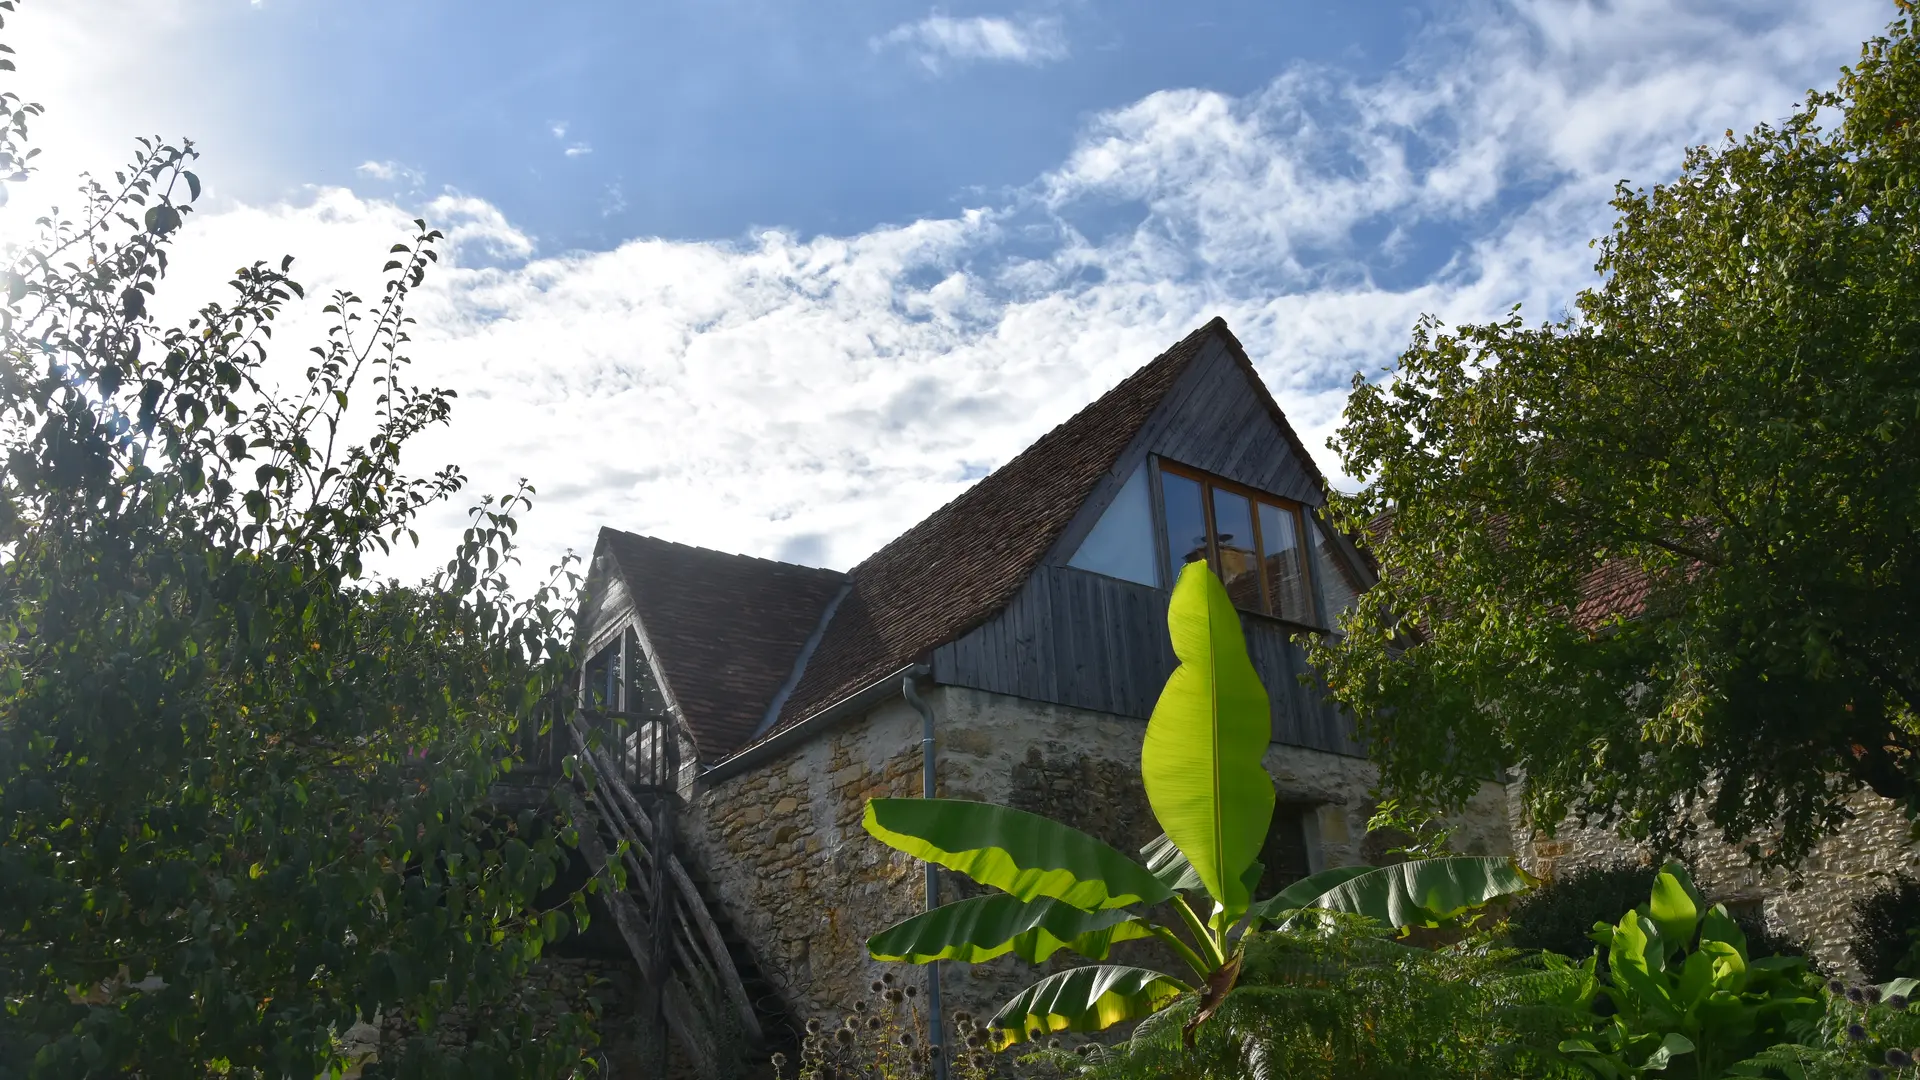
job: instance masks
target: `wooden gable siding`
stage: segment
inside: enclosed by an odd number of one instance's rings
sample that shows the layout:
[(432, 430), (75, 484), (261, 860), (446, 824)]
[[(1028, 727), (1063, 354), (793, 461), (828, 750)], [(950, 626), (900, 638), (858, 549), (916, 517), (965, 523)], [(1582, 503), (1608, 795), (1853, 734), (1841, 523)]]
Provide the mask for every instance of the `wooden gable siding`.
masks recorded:
[(1324, 501), (1320, 488), (1250, 382), (1247, 372), (1232, 357), (1226, 345), (1217, 338), (1211, 341), (1141, 430), (1128, 457), (1137, 460), (1140, 453), (1152, 453), (1256, 489), (1318, 508)]
[[(1067, 567), (1041, 565), (1005, 610), (982, 626), (933, 652), (932, 675), (935, 682), (1143, 719), (1148, 717), (1176, 661), (1166, 631), (1168, 592)], [(1301, 685), (1298, 675), (1307, 669), (1302, 649), (1289, 640), (1292, 630), (1261, 616), (1242, 616), (1249, 653), (1271, 700), (1272, 741), (1352, 756), (1366, 756), (1349, 723), (1317, 690)]]

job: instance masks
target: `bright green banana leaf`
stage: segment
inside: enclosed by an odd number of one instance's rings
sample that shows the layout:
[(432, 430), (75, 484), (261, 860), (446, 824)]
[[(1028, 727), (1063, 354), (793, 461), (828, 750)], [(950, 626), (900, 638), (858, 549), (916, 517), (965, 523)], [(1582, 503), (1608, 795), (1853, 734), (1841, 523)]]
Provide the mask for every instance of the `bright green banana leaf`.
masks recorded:
[(1085, 833), (1040, 816), (999, 805), (962, 800), (885, 798), (868, 801), (863, 826), (877, 839), (912, 856), (962, 873), (975, 881), (1027, 901), (1048, 896), (1085, 911), (1163, 902), (1175, 895), (1148, 870), (1113, 847)]
[(1096, 1031), (1123, 1022), (1147, 1017), (1191, 989), (1171, 976), (1136, 967), (1100, 965), (1075, 968), (1040, 980), (1010, 1000), (990, 1021), (997, 1049), (1061, 1030)]
[(1660, 871), (1652, 888), (1647, 914), (1659, 929), (1660, 936), (1668, 953), (1679, 953), (1691, 944), (1704, 904), (1685, 869), (1676, 863), (1667, 863)]
[[(1177, 892), (1204, 892), (1204, 885), (1192, 865), (1167, 836), (1163, 834), (1140, 849), (1147, 867), (1161, 882)], [(1242, 873), (1242, 880), (1249, 890), (1249, 896), (1256, 886), (1264, 870), (1264, 865), (1255, 859)]]
[[(1509, 857), (1460, 856), (1410, 861), (1386, 867), (1347, 867), (1323, 872), (1296, 884), (1255, 908), (1260, 917), (1272, 920), (1291, 907), (1324, 909), (1368, 916), (1397, 929), (1433, 923), (1499, 896), (1523, 891), (1534, 883)], [(1296, 900), (1315, 887), (1325, 890), (1303, 903), (1282, 904), (1282, 899)]]
[(1180, 661), (1156, 703), (1143, 741), (1141, 771), (1149, 803), (1167, 835), (1191, 863), (1207, 892), (1231, 917), (1245, 910), (1251, 897), (1241, 876), (1265, 843), (1275, 801), (1274, 784), (1261, 762), (1272, 735), (1269, 700), (1248, 656), (1238, 614), (1220, 581), (1204, 562), (1186, 565), (1172, 593), (1168, 621), (1173, 650)]
[(950, 903), (906, 920), (868, 939), (869, 954), (876, 960), (921, 963), (951, 959), (975, 964), (1012, 952), (1030, 962), (1039, 963), (1066, 947), (1093, 960), (1105, 960), (1114, 942), (1147, 938), (1152, 933), (1129, 912), (1118, 908), (1089, 913), (1045, 897), (1024, 903), (1011, 895), (996, 893)]

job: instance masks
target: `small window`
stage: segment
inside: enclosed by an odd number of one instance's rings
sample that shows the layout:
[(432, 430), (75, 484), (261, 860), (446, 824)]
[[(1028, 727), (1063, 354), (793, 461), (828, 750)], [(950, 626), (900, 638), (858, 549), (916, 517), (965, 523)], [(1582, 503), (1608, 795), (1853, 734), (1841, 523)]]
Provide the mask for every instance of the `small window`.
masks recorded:
[(1126, 480), (1069, 562), (1072, 567), (1150, 586), (1158, 586), (1157, 557), (1148, 476), (1143, 462)]
[(621, 707), (622, 674), (620, 641), (616, 640), (591, 658), (585, 666), (582, 686), (583, 708), (596, 711), (618, 711)]
[(1305, 559), (1301, 510), (1297, 505), (1162, 461), (1160, 473), (1168, 551), (1176, 570), (1187, 562), (1206, 559), (1220, 577), (1236, 607), (1311, 626), (1319, 625)]

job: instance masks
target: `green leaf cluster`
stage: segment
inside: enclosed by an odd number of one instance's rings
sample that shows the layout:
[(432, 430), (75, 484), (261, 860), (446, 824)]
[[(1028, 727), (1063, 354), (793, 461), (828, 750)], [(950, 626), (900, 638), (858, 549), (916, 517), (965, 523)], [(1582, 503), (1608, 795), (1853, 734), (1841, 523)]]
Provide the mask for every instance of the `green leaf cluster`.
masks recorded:
[(1656, 877), (1648, 902), (1622, 917), (1616, 925), (1596, 924), (1594, 937), (1606, 954), (1608, 973), (1600, 992), (1613, 1007), (1591, 1033), (1561, 1042), (1559, 1050), (1603, 1080), (1621, 1080), (1657, 1072), (1664, 1076), (1708, 1080), (1723, 1076), (1731, 1065), (1771, 1045), (1785, 1042), (1821, 1013), (1817, 984), (1801, 957), (1748, 957), (1745, 936), (1722, 904), (1706, 907), (1684, 868), (1670, 863)]
[[(511, 766), (511, 732), (565, 660), (564, 578), (517, 600), (504, 579), (530, 489), (482, 502), (441, 574), (415, 587), (374, 579), (368, 562), (413, 536), (416, 516), (461, 488), (457, 469), (417, 477), (401, 469), (402, 450), (449, 415), (453, 394), (407, 378), (408, 302), (435, 259), (439, 234), (417, 222), (372, 301), (342, 291), (325, 306), (334, 324), (305, 369), (267, 366), (275, 320), (304, 296), (287, 260), (241, 267), (226, 294), (175, 326), (158, 322), (152, 303), (199, 188), (192, 144), (144, 140), (127, 169), (84, 187), (78, 219), (49, 218), (6, 266), (0, 309), (0, 1047), (0, 1074), (12, 1076), (315, 1076), (348, 1067), (339, 1040), (355, 1023), (400, 1016), (415, 1033), (374, 1069), (396, 1075), (535, 1076), (571, 1073), (592, 1041), (584, 1020), (520, 993), (529, 964), (584, 908), (535, 909), (564, 855), (554, 826), (531, 812), (508, 818), (488, 809), (488, 786)], [(26, 119), (39, 110), (0, 94), (0, 158), (24, 170)], [(457, 1055), (432, 1038), (435, 1020), (456, 1003), (470, 1010), (477, 1031)]]
[(1702, 816), (1764, 861), (1790, 863), (1851, 816), (1845, 800), (1862, 787), (1920, 812), (1920, 368), (1912, 361), (1920, 333), (1920, 129), (1910, 121), (1920, 93), (1920, 47), (1913, 6), (1905, 5), (1831, 91), (1814, 92), (1786, 119), (1687, 153), (1676, 180), (1647, 189), (1619, 186), (1613, 232), (1598, 243), (1600, 284), (1580, 294), (1569, 316), (1536, 326), (1520, 318), (1449, 328), (1425, 318), (1387, 380), (1356, 380), (1334, 447), (1365, 490), (1333, 499), (1336, 516), (1352, 530), (1392, 520), (1373, 534), (1383, 579), (1310, 655), (1378, 751), (1386, 788), (1449, 809), (1505, 766), (1523, 770), (1531, 818), (1548, 830), (1574, 811), (1671, 851)]

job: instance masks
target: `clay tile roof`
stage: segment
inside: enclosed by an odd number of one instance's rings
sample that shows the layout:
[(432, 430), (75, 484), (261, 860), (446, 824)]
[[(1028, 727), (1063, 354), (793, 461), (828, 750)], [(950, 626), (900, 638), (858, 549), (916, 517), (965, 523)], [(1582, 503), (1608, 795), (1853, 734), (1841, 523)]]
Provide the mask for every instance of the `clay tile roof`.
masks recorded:
[(850, 571), (851, 590), (837, 608), (773, 730), (784, 728), (909, 664), (992, 617), (1009, 602), (1091, 492), (1212, 335), (1218, 335), (1244, 363), (1244, 355), (1220, 318), (1200, 328)]
[(676, 700), (702, 760), (715, 760), (740, 747), (751, 737), (845, 577), (841, 573), (711, 550), (603, 528), (598, 545), (609, 548), (630, 592), (669, 691)]

